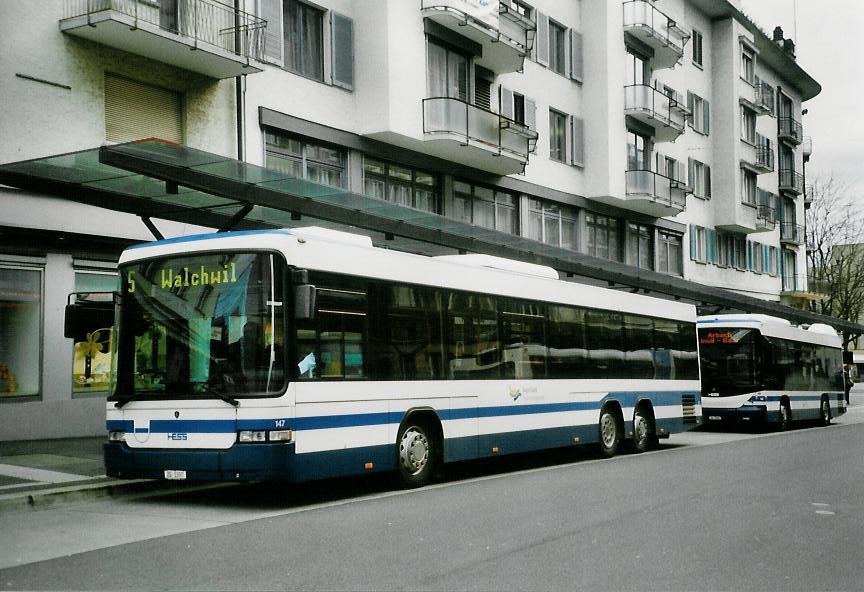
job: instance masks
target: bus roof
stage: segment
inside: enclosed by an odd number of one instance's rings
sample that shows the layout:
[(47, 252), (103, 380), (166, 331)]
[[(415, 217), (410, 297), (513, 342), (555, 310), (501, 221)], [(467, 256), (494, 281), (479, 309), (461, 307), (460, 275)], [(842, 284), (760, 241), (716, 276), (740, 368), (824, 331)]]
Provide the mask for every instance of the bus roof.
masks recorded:
[(124, 251), (119, 261), (123, 265), (146, 259), (219, 251), (274, 251), (283, 254), (289, 264), (301, 268), (404, 283), (468, 291), (646, 315), (695, 323), (696, 313), (693, 305), (556, 279), (558, 274), (551, 268), (496, 257), (458, 256), (432, 257), (373, 247), (366, 236), (314, 228), (310, 229), (287, 229), (214, 233), (175, 238), (136, 245)]
[(758, 330), (763, 336), (841, 348), (842, 340), (831, 326), (820, 324), (816, 324), (809, 326), (796, 326), (785, 319), (766, 315), (754, 314), (721, 314), (721, 315), (699, 316), (696, 324), (700, 328), (750, 328)]

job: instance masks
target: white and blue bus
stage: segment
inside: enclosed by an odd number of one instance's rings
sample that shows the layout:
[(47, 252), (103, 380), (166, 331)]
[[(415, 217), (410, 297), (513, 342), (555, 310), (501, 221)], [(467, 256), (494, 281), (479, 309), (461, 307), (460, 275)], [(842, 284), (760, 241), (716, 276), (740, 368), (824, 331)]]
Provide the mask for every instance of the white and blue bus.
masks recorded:
[(836, 416), (846, 411), (844, 394), (842, 340), (830, 326), (819, 324), (804, 327), (794, 326), (787, 320), (764, 315), (747, 314), (698, 317), (698, 322), (703, 410), (706, 424), (732, 420), (755, 423), (772, 423), (782, 430), (788, 429), (793, 420), (817, 420), (826, 425)]
[(378, 471), (396, 471), (405, 487), (424, 484), (442, 463), (594, 442), (607, 457), (615, 454), (622, 443), (641, 452), (673, 433), (697, 427), (702, 422), (695, 309), (689, 305), (560, 280), (552, 268), (480, 255), (422, 256), (373, 247), (368, 237), (315, 228), (221, 233), (158, 241), (126, 249), (120, 260), (121, 290), (113, 339), (115, 384), (107, 402), (106, 471), (112, 477), (206, 480), (306, 480)]

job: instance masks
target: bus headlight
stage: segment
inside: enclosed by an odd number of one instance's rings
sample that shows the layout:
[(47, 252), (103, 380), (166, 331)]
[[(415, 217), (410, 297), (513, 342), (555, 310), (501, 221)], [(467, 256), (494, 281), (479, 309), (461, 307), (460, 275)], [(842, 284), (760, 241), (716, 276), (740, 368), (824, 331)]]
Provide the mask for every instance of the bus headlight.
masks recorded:
[(125, 431), (109, 431), (108, 438), (109, 442), (121, 442), (125, 441)]
[(266, 441), (266, 431), (239, 431), (238, 438), (239, 442), (243, 443), (262, 442)]

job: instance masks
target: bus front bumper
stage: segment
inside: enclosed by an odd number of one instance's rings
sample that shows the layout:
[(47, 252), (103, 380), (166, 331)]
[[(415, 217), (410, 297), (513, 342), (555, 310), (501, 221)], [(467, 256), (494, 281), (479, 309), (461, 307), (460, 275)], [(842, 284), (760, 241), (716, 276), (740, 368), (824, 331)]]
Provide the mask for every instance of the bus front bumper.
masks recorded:
[(129, 447), (125, 442), (110, 442), (102, 445), (106, 476), (123, 479), (183, 479), (193, 481), (257, 481), (290, 480), (292, 476), (292, 460), (294, 453), (294, 443), (272, 443), (236, 444), (229, 449), (219, 450), (139, 449)]
[(705, 408), (703, 402), (703, 417), (706, 424), (715, 423), (731, 423), (735, 422), (756, 423), (763, 423), (769, 419), (769, 415), (766, 406), (762, 405), (744, 405), (734, 408)]

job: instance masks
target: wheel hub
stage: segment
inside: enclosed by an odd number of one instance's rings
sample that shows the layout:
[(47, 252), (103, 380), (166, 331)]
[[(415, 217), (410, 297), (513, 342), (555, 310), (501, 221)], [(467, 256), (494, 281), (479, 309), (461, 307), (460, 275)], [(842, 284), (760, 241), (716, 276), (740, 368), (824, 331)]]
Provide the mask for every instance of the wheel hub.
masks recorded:
[(403, 435), (400, 444), (400, 461), (404, 469), (413, 475), (421, 472), (428, 462), (429, 452), (429, 445), (428, 441), (423, 433), (410, 427)]

